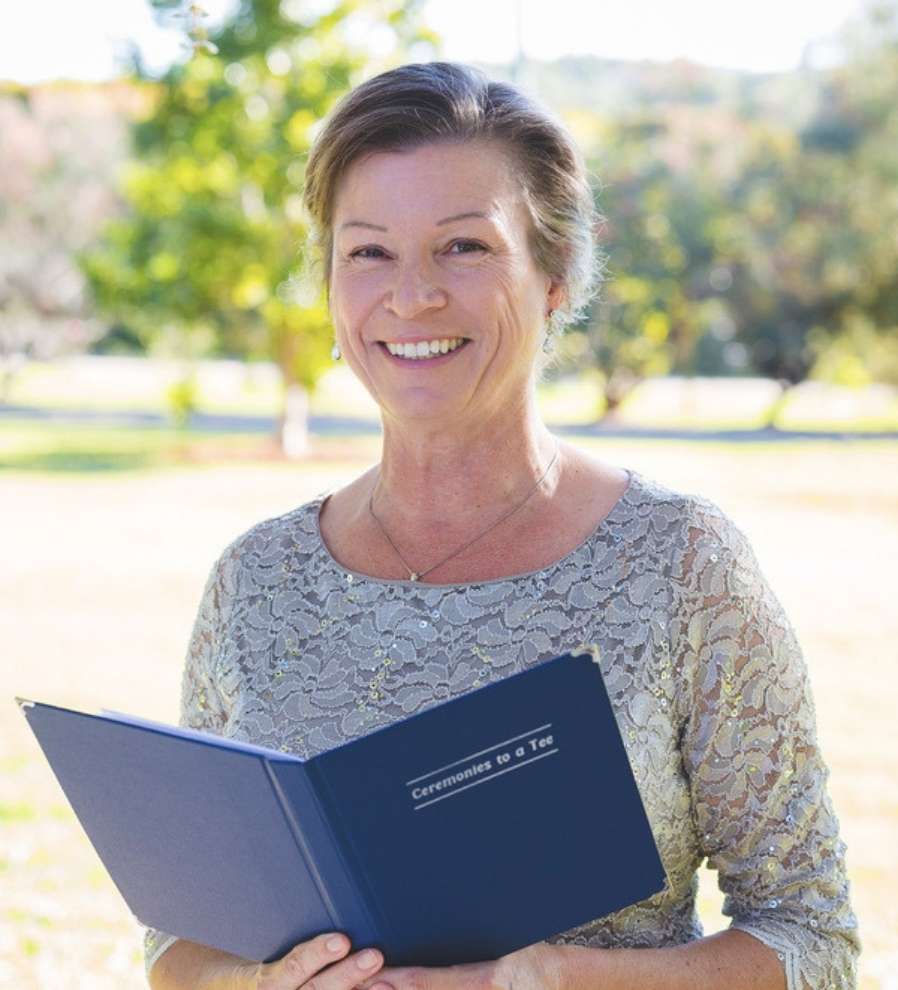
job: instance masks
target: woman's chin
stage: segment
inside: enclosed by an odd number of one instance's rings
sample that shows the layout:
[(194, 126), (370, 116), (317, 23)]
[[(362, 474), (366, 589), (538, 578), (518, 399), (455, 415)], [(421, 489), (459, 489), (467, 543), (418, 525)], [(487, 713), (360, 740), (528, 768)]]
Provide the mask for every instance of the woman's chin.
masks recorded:
[(429, 424), (446, 431), (460, 426), (465, 418), (465, 405), (458, 396), (433, 394), (423, 394), (411, 395), (395, 396), (381, 405), (384, 418), (398, 424), (409, 424), (419, 428)]

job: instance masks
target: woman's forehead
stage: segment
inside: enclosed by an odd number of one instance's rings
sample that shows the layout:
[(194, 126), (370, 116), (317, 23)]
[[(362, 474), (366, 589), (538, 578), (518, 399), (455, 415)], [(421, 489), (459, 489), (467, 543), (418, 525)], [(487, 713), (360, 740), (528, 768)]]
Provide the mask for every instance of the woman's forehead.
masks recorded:
[(514, 179), (510, 159), (497, 145), (470, 142), (428, 145), (401, 151), (379, 151), (353, 162), (342, 178), (335, 196), (334, 224), (336, 233), (348, 226), (389, 227), (389, 218), (399, 216), (418, 219), (436, 225), (467, 216), (503, 221), (516, 211), (515, 204), (521, 197), (519, 184)]

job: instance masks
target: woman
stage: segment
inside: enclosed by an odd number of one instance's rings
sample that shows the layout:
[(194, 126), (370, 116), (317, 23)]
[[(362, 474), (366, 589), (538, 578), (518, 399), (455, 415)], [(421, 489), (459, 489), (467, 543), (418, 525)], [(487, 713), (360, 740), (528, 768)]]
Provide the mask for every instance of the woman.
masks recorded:
[[(308, 163), (305, 198), (321, 250), (338, 357), (344, 358), (380, 406), (384, 425), (381, 462), (348, 485), (250, 529), (224, 550), (208, 579), (184, 670), (181, 723), (310, 755), (589, 641), (600, 645), (607, 685), (669, 879), (669, 889), (643, 902), (490, 963), (442, 968), (389, 968), (375, 948), (373, 968), (360, 968), (361, 949), (340, 935), (332, 953), (324, 935), (299, 945), (279, 961), (262, 966), (148, 929), (146, 964), (153, 987), (388, 988), (706, 988), (853, 987), (858, 943), (837, 827), (827, 793), (804, 663), (790, 623), (761, 573), (745, 535), (715, 504), (594, 458), (552, 436), (538, 416), (533, 385), (555, 329), (580, 317), (597, 283), (593, 202), (581, 157), (564, 128), (520, 93), (461, 65), (437, 62), (400, 67), (361, 84), (340, 104), (319, 136)], [(694, 912), (696, 869), (706, 857), (718, 871), (732, 925), (726, 932), (704, 938)]]

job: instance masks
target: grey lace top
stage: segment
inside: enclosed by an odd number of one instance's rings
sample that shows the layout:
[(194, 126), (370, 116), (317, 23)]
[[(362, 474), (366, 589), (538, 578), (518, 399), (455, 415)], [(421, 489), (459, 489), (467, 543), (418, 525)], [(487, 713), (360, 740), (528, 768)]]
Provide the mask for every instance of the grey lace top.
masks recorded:
[[(816, 740), (815, 713), (803, 655), (789, 620), (762, 573), (744, 532), (714, 503), (698, 495), (679, 493), (630, 469), (628, 488), (603, 521), (580, 545), (546, 568), (502, 579), (444, 585), (372, 578), (346, 569), (333, 558), (321, 538), (317, 515), (325, 495), (254, 526), (227, 546), (210, 569), (183, 668), (180, 723), (307, 757), (584, 644), (598, 644), (606, 684), (669, 880), (668, 888), (643, 902), (547, 939), (550, 943), (602, 947), (658, 947), (684, 943), (703, 935), (695, 910), (696, 870), (705, 859), (718, 876), (731, 924), (773, 947), (782, 963), (789, 990), (855, 987), (859, 943), (838, 825), (826, 788), (828, 772)], [(146, 974), (176, 936), (145, 927), (144, 942)]]

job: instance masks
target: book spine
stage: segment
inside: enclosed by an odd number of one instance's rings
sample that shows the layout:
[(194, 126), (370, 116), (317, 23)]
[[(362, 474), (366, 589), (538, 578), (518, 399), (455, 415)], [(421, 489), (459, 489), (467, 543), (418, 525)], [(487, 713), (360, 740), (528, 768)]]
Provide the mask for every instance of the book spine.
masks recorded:
[[(329, 892), (327, 885), (319, 867), (310, 842), (294, 811), (293, 802), (287, 797), (281, 784), (268, 759), (263, 758), (263, 763), (273, 790), (275, 794), (314, 882), (320, 898), (331, 920), (334, 930), (342, 930), (342, 918), (339, 910)], [(314, 788), (309, 787), (309, 792), (315, 800), (316, 808), (320, 814), (320, 808), (314, 796)]]
[(351, 887), (355, 894), (354, 902), (364, 912), (367, 937), (363, 940), (365, 945), (375, 945), (383, 951), (387, 960), (395, 943), (390, 928), (369, 880), (365, 864), (358, 855), (347, 831), (342, 825), (339, 810), (325, 775), (314, 758), (304, 765), (310, 771), (311, 789), (329, 827), (329, 832), (334, 838), (334, 845), (344, 865)]

